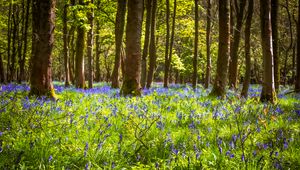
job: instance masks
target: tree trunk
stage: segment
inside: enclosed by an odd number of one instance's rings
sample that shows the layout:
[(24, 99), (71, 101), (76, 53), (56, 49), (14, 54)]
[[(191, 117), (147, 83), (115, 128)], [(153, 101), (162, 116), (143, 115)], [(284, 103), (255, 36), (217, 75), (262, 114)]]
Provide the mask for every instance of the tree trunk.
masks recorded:
[(229, 4), (229, 0), (219, 0), (219, 44), (218, 53), (217, 66), (217, 70), (214, 85), (212, 91), (210, 95), (215, 96), (224, 96), (226, 91), (225, 92), (227, 82), (228, 66), (229, 62), (230, 46), (230, 15)]
[(128, 13), (127, 17), (126, 36), (126, 49), (125, 70), (124, 81), (122, 86), (121, 93), (121, 94), (125, 96), (130, 95), (139, 96), (141, 95), (140, 82), (141, 57), (141, 37), (142, 21), (143, 5), (143, 1), (139, 0), (130, 0), (128, 3)]
[(68, 30), (67, 23), (68, 5), (67, 0), (65, 0), (63, 11), (63, 43), (64, 59), (65, 83), (65, 87), (67, 87), (70, 85), (70, 81), (69, 64), (69, 56), (68, 39)]
[[(85, 82), (84, 65), (84, 57), (85, 39), (85, 32), (86, 32), (84, 27), (82, 26), (78, 26), (77, 29), (77, 34), (76, 51), (76, 72), (75, 70), (76, 86), (78, 88), (85, 88)], [(79, 0), (79, 5), (84, 5), (84, 1), (83, 0)], [(83, 24), (82, 22), (81, 24)]]
[(168, 82), (169, 66), (169, 38), (170, 30), (169, 21), (170, 9), (169, 0), (166, 0), (166, 37), (165, 54), (165, 62), (164, 79), (164, 87), (167, 88), (168, 86)]
[[(300, 21), (298, 18), (297, 26), (297, 61), (296, 76), (295, 87), (295, 91), (299, 93), (300, 91)], [(299, 19), (300, 17), (300, 0), (298, 0), (298, 17)]]
[(272, 5), (271, 8), (271, 20), (272, 28), (273, 48), (274, 66), (274, 74), (275, 88), (277, 92), (279, 90), (280, 80), (280, 64), (278, 48), (278, 9), (279, 5), (278, 0), (271, 0)]
[(99, 32), (100, 28), (100, 24), (98, 20), (97, 22), (96, 35), (96, 42), (95, 47), (96, 45), (95, 49), (96, 47), (95, 63), (96, 70), (95, 77), (96, 82), (100, 82), (100, 75), (101, 77), (100, 72), (100, 30)]
[(13, 21), (12, 36), (12, 53), (11, 57), (10, 74), (10, 80), (13, 81), (15, 80), (15, 71), (16, 65), (15, 67), (16, 62), (17, 48), (18, 35), (19, 29), (19, 8), (17, 4), (13, 4), (13, 12), (12, 17)]
[(125, 21), (126, 8), (127, 0), (118, 0), (118, 6), (116, 18), (115, 31), (115, 41), (116, 51), (115, 58), (114, 67), (112, 75), (112, 88), (119, 88), (119, 78), (120, 62), (121, 48), (123, 40), (123, 35), (124, 31)]
[(33, 24), (33, 37), (34, 51), (32, 51), (32, 56), (31, 61), (32, 65), (32, 69), (30, 82), (31, 86), (30, 94), (35, 95), (47, 95), (52, 98), (54, 98), (55, 94), (52, 82), (52, 73), (51, 69), (52, 59), (52, 51), (54, 40), (54, 31), (55, 25), (54, 27), (55, 17), (55, 0), (44, 1), (34, 0), (32, 4)]
[(198, 32), (199, 26), (199, 20), (198, 3), (200, 1), (196, 0), (194, 1), (195, 3), (195, 30), (194, 45), (194, 49), (193, 66), (193, 70), (192, 85), (193, 89), (196, 89), (197, 81), (197, 68), (198, 52), (198, 38), (199, 30)]
[(207, 56), (206, 71), (205, 88), (208, 88), (210, 83), (211, 71), (211, 56), (210, 49), (211, 37), (210, 33), (211, 29), (211, 0), (207, 0), (207, 18), (206, 35), (206, 50), (207, 54), (206, 54)]
[(10, 70), (9, 72), (10, 67), (11, 53), (11, 37), (12, 21), (11, 22), (12, 18), (11, 15), (12, 11), (11, 13), (12, 9), (12, 3), (9, 3), (8, 19), (8, 23), (7, 38), (7, 73), (6, 71), (7, 75), (6, 76), (8, 84), (11, 80), (10, 79)]
[(2, 53), (0, 53), (0, 83), (4, 83), (5, 82), (4, 71), (3, 61), (2, 57)]
[(239, 9), (239, 11), (237, 8), (237, 18), (236, 27), (234, 30), (234, 38), (233, 42), (232, 49), (230, 49), (230, 53), (231, 61), (229, 67), (229, 83), (230, 87), (236, 89), (237, 87), (238, 68), (238, 54), (240, 39), (241, 35), (241, 31), (243, 23), (244, 11), (246, 3), (246, 0), (240, 0)]
[(156, 41), (155, 43), (156, 37), (156, 14), (157, 4), (157, 0), (153, 0), (152, 12), (151, 25), (151, 34), (149, 54), (149, 69), (147, 77), (147, 83), (146, 87), (149, 88), (150, 88), (153, 80), (154, 72), (156, 65)]
[(261, 28), (262, 49), (263, 53), (263, 70), (264, 68), (263, 77), (263, 82), (261, 96), (260, 100), (263, 102), (267, 101), (272, 103), (275, 102), (276, 98), (275, 86), (274, 81), (274, 74), (273, 55), (272, 38), (272, 34), (271, 17), (270, 19), (271, 13), (271, 0), (260, 0), (260, 8)]
[(248, 14), (246, 19), (245, 32), (245, 51), (246, 69), (245, 76), (243, 84), (242, 93), (241, 91), (241, 96), (247, 98), (251, 75), (251, 64), (250, 47), (250, 41), (251, 29), (251, 25), (253, 13), (253, 0), (249, 0), (248, 9)]
[(142, 59), (142, 64), (141, 81), (141, 87), (144, 88), (146, 84), (147, 70), (147, 58), (149, 50), (150, 31), (151, 20), (152, 0), (147, 0), (146, 9), (147, 13), (146, 22), (146, 27), (145, 34), (144, 45)]
[[(90, 28), (89, 32), (88, 30), (87, 46), (87, 50), (88, 66), (88, 88), (93, 88), (93, 56), (94, 34), (93, 30), (94, 28), (94, 10), (92, 7), (88, 13), (88, 17)], [(93, 4), (94, 2), (94, 0), (90, 0), (90, 3)]]

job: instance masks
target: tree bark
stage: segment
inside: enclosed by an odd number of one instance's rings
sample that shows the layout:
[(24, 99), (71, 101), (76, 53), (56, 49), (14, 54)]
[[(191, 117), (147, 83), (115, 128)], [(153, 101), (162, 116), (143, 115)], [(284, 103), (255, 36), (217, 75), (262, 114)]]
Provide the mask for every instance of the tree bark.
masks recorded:
[(217, 70), (214, 85), (212, 91), (210, 95), (213, 96), (218, 96), (222, 97), (224, 96), (226, 91), (225, 92), (227, 81), (228, 67), (229, 63), (230, 45), (230, 15), (229, 4), (229, 0), (219, 0), (219, 44), (218, 53), (217, 66)]
[(237, 12), (236, 28), (234, 30), (234, 38), (233, 42), (232, 49), (230, 49), (230, 53), (231, 61), (229, 67), (229, 86), (232, 88), (236, 89), (238, 80), (237, 81), (238, 73), (238, 53), (240, 41), (241, 33), (241, 31), (243, 24), (244, 11), (246, 3), (246, 0), (240, 0), (239, 9), (236, 10)]
[(126, 49), (125, 70), (124, 81), (122, 86), (121, 93), (122, 95), (126, 96), (128, 95), (139, 96), (141, 95), (140, 80), (141, 58), (141, 37), (142, 21), (143, 5), (143, 1), (139, 0), (130, 0), (128, 3), (128, 13), (127, 17), (126, 36)]
[(149, 88), (150, 88), (153, 80), (155, 67), (156, 67), (156, 41), (155, 43), (156, 37), (156, 16), (157, 4), (157, 0), (153, 0), (152, 16), (151, 21), (151, 34), (149, 54), (149, 69), (147, 77), (147, 83), (146, 87)]
[(243, 84), (243, 86), (241, 94), (244, 98), (247, 98), (251, 75), (251, 64), (250, 47), (250, 41), (251, 29), (251, 25), (253, 13), (253, 0), (249, 0), (248, 7), (248, 14), (246, 19), (245, 32), (245, 51), (246, 69), (245, 76)]
[(64, 62), (65, 81), (65, 87), (68, 87), (70, 84), (70, 80), (69, 63), (69, 56), (68, 39), (68, 30), (67, 23), (68, 5), (67, 0), (65, 0), (63, 11), (63, 40)]
[(95, 65), (96, 69), (95, 78), (96, 82), (100, 82), (101, 79), (99, 78), (101, 77), (100, 72), (100, 30), (99, 32), (100, 28), (100, 24), (98, 20), (97, 22), (96, 31), (97, 32), (96, 35), (96, 53), (95, 57), (96, 57), (95, 61)]
[[(85, 83), (84, 66), (84, 58), (85, 40), (85, 32), (86, 32), (84, 27), (82, 26), (78, 26), (77, 29), (77, 33), (76, 50), (76, 72), (75, 70), (76, 86), (78, 88), (85, 88)], [(84, 1), (83, 0), (79, 0), (79, 5), (84, 5)], [(83, 24), (82, 22), (81, 24)]]
[(260, 0), (260, 8), (261, 28), (262, 49), (263, 53), (263, 70), (264, 68), (263, 76), (263, 80), (261, 96), (260, 100), (263, 102), (270, 102), (274, 103), (276, 100), (276, 96), (274, 78), (274, 72), (273, 57), (272, 36), (271, 15), (271, 0)]
[(147, 69), (147, 58), (149, 50), (150, 31), (151, 22), (152, 6), (152, 0), (147, 0), (146, 9), (147, 13), (146, 20), (146, 26), (145, 35), (143, 51), (142, 60), (142, 64), (141, 81), (141, 86), (143, 89), (146, 85)]
[(6, 71), (7, 75), (6, 76), (8, 84), (11, 80), (10, 79), (10, 69), (11, 53), (11, 35), (12, 21), (11, 21), (12, 19), (11, 14), (12, 8), (12, 4), (10, 1), (9, 5), (8, 18), (8, 22), (7, 37), (7, 65), (6, 69), (7, 67), (7, 73)]
[(278, 49), (278, 9), (279, 5), (278, 0), (271, 0), (272, 5), (271, 8), (271, 18), (272, 30), (273, 48), (274, 66), (274, 74), (275, 88), (277, 92), (279, 90), (280, 80), (280, 61)]
[(170, 28), (169, 21), (170, 9), (169, 0), (166, 0), (166, 36), (165, 53), (165, 62), (164, 79), (164, 87), (167, 88), (168, 86), (168, 82), (169, 66), (169, 40)]
[(5, 82), (4, 69), (2, 55), (2, 53), (0, 53), (0, 83), (4, 83)]
[(33, 22), (33, 37), (34, 51), (32, 51), (32, 56), (31, 61), (32, 65), (32, 69), (30, 81), (31, 86), (30, 95), (47, 95), (52, 98), (55, 98), (55, 94), (52, 82), (52, 73), (51, 69), (52, 59), (52, 51), (54, 40), (54, 31), (55, 25), (54, 27), (55, 17), (55, 0), (43, 1), (33, 0), (32, 6)]
[(112, 88), (119, 88), (119, 80), (120, 62), (121, 48), (123, 40), (123, 35), (124, 31), (125, 21), (126, 8), (127, 0), (118, 0), (118, 6), (116, 18), (115, 31), (115, 45), (116, 51), (115, 58), (114, 67), (112, 75)]
[(210, 49), (211, 37), (210, 33), (211, 29), (211, 0), (207, 0), (207, 17), (206, 34), (206, 54), (207, 58), (206, 69), (206, 75), (205, 84), (205, 88), (208, 88), (210, 83), (211, 71), (211, 56)]
[[(87, 45), (87, 49), (88, 67), (88, 88), (93, 88), (93, 56), (94, 34), (94, 10), (92, 7), (88, 13), (88, 21), (90, 26), (90, 30), (88, 32)], [(90, 3), (93, 4), (94, 2), (94, 0), (90, 0)]]
[[(298, 18), (297, 26), (297, 60), (296, 58), (297, 62), (296, 75), (295, 87), (295, 91), (299, 93), (300, 91), (300, 21)], [(300, 17), (300, 0), (298, 0), (298, 17), (299, 19)]]
[(19, 24), (19, 9), (18, 5), (14, 3), (13, 6), (13, 10), (12, 17), (13, 21), (12, 34), (12, 53), (11, 57), (10, 74), (10, 80), (13, 81), (15, 80), (16, 59), (17, 53), (17, 44), (18, 40)]
[(194, 1), (195, 3), (195, 30), (194, 45), (194, 49), (193, 66), (193, 70), (192, 85), (193, 89), (196, 89), (197, 81), (197, 68), (198, 52), (198, 40), (199, 30), (198, 32), (199, 26), (199, 20), (198, 3), (200, 1), (196, 0)]

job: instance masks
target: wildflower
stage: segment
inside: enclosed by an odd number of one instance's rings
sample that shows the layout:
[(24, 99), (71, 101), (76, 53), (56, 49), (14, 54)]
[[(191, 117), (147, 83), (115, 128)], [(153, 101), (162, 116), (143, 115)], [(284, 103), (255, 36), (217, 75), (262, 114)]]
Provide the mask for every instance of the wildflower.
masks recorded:
[(87, 155), (88, 148), (89, 146), (87, 141), (85, 146), (84, 153), (84, 157), (88, 156)]
[(86, 163), (85, 168), (85, 170), (88, 170), (89, 168), (89, 163)]
[(116, 165), (115, 166), (115, 162), (112, 162), (111, 168), (114, 169)]
[(244, 154), (242, 154), (241, 159), (243, 161), (245, 161), (245, 158)]
[(234, 113), (239, 113), (241, 111), (241, 107), (239, 106), (237, 106), (234, 111)]
[(158, 169), (159, 167), (159, 163), (157, 161), (155, 164), (155, 168)]
[(0, 138), (3, 134), (4, 133), (0, 131)]
[(257, 153), (255, 149), (253, 152), (254, 153), (252, 153), (254, 157), (258, 154)]
[(53, 159), (52, 155), (50, 155), (48, 159), (48, 162), (51, 162)]

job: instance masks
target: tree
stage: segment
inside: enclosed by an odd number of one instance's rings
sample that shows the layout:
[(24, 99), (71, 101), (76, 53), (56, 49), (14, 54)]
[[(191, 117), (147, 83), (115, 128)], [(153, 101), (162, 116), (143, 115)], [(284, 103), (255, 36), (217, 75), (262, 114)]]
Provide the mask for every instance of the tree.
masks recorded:
[(295, 91), (299, 93), (300, 91), (300, 0), (298, 0), (298, 15), (297, 30), (297, 61), (296, 76), (295, 87)]
[(67, 24), (68, 18), (67, 20), (68, 10), (68, 4), (67, 0), (64, 1), (63, 16), (63, 43), (64, 59), (65, 83), (65, 87), (68, 87), (70, 84), (70, 77), (69, 60), (69, 56), (68, 39), (68, 28)]
[(165, 60), (164, 81), (164, 86), (165, 88), (168, 87), (168, 81), (169, 67), (170, 63), (169, 62), (169, 41), (170, 27), (169, 23), (170, 11), (170, 7), (169, 0), (166, 0), (166, 35), (165, 52)]
[(227, 77), (229, 60), (230, 46), (230, 15), (229, 4), (229, 0), (219, 0), (219, 40), (218, 51), (217, 68), (215, 80), (214, 85), (212, 91), (210, 95), (213, 96), (224, 96), (225, 94), (225, 90), (227, 82)]
[[(236, 26), (234, 30), (233, 36), (234, 36), (232, 47), (232, 49), (230, 49), (230, 53), (231, 61), (229, 67), (229, 84), (231, 88), (235, 88), (237, 87), (238, 69), (238, 52), (240, 41), (241, 34), (241, 30), (243, 25), (244, 9), (246, 4), (246, 0), (240, 0), (238, 9), (236, 9), (237, 18), (236, 22)], [(237, 7), (237, 1), (235, 1)], [(232, 15), (231, 17), (233, 17)]]
[(253, 0), (249, 0), (248, 3), (248, 14), (246, 19), (245, 32), (245, 53), (246, 69), (245, 76), (243, 84), (243, 86), (241, 94), (243, 97), (247, 98), (248, 94), (249, 84), (250, 84), (251, 68), (250, 48), (250, 41), (251, 29), (251, 25), (253, 13)]
[[(76, 60), (75, 79), (76, 79), (75, 86), (78, 88), (85, 88), (85, 84), (84, 65), (84, 57), (85, 41), (86, 31), (84, 27), (84, 23), (81, 22), (77, 27), (77, 32), (76, 51)], [(79, 5), (84, 5), (84, 0), (79, 0)], [(80, 10), (82, 10), (81, 8)]]
[(280, 69), (279, 60), (278, 43), (278, 9), (279, 5), (278, 0), (271, 0), (272, 5), (271, 8), (271, 15), (272, 33), (272, 37), (273, 41), (272, 42), (273, 48), (274, 66), (274, 74), (275, 88), (277, 92), (279, 90), (280, 80)]
[[(94, 10), (93, 6), (90, 10), (89, 8), (88, 16), (88, 20), (90, 27), (89, 32), (88, 30), (87, 45), (87, 49), (88, 67), (88, 88), (92, 88), (93, 86), (93, 54), (94, 36), (94, 31), (93, 33), (94, 25)], [(90, 4), (94, 4), (94, 0), (90, 0)]]
[(126, 8), (127, 0), (118, 0), (118, 4), (117, 11), (115, 27), (115, 53), (116, 51), (115, 58), (114, 67), (112, 75), (112, 88), (119, 88), (119, 78), (120, 62), (121, 62), (120, 58), (122, 45), (123, 39), (124, 28), (125, 24), (125, 20)]
[(263, 80), (261, 96), (260, 100), (263, 102), (267, 101), (272, 103), (275, 102), (276, 98), (275, 86), (274, 81), (274, 72), (273, 57), (272, 36), (271, 16), (271, 0), (260, 0), (260, 10), (261, 30), (261, 39), (263, 55)]
[(211, 29), (211, 0), (207, 0), (207, 16), (206, 33), (206, 54), (207, 58), (206, 71), (205, 88), (208, 88), (210, 81), (211, 64), (210, 46), (211, 40), (211, 33), (210, 35)]
[(126, 49), (125, 70), (124, 81), (121, 90), (121, 94), (125, 96), (130, 95), (138, 96), (141, 95), (140, 83), (141, 49), (141, 35), (142, 21), (143, 5), (143, 1), (139, 0), (130, 0), (128, 3), (128, 13), (127, 17), (126, 36)]
[(52, 74), (51, 70), (52, 58), (52, 51), (54, 40), (54, 31), (55, 25), (54, 27), (55, 15), (55, 6), (56, 0), (43, 1), (37, 0), (33, 0), (32, 10), (33, 34), (33, 39), (32, 39), (34, 47), (32, 52), (32, 56), (31, 60), (32, 68), (30, 81), (31, 87), (30, 94), (35, 95), (47, 95), (53, 98), (55, 97), (54, 90), (52, 82)]
[(156, 37), (156, 14), (157, 4), (157, 0), (152, 0), (153, 5), (152, 6), (151, 24), (151, 29), (150, 33), (151, 35), (149, 51), (149, 70), (147, 76), (147, 83), (146, 87), (149, 88), (151, 87), (152, 82), (154, 74), (154, 72), (156, 64), (156, 41), (155, 43)]
[(197, 67), (198, 51), (198, 39), (199, 29), (198, 31), (199, 27), (199, 20), (198, 3), (200, 1), (196, 0), (195, 1), (195, 29), (194, 46), (194, 50), (193, 67), (193, 74), (192, 83), (193, 89), (196, 89), (197, 79)]
[(147, 58), (149, 49), (150, 31), (151, 22), (152, 6), (152, 0), (147, 0), (146, 9), (147, 13), (146, 20), (146, 27), (145, 34), (144, 45), (142, 57), (142, 64), (141, 81), (141, 87), (144, 88), (146, 84), (147, 68)]

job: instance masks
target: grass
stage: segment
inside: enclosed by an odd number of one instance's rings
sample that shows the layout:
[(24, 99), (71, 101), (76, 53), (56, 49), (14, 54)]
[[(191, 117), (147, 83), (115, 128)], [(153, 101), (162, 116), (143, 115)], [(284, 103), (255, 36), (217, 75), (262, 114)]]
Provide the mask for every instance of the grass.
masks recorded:
[(278, 103), (274, 105), (259, 102), (260, 86), (252, 85), (249, 91), (249, 99), (242, 99), (232, 91), (228, 91), (226, 100), (207, 98), (209, 91), (199, 86), (195, 92), (190, 86), (174, 85), (168, 89), (162, 88), (161, 84), (156, 84), (153, 88), (143, 91), (143, 96), (139, 98), (120, 97), (119, 90), (111, 89), (106, 83), (97, 84), (95, 88), (87, 90), (63, 87), (62, 83), (55, 82), (56, 93), (60, 96), (58, 101), (51, 101), (45, 98), (28, 97), (29, 86), (11, 84), (2, 86), (0, 93), (0, 169), (159, 169), (296, 169), (300, 169), (300, 109), (299, 94), (283, 95), (289, 89), (282, 87)]

